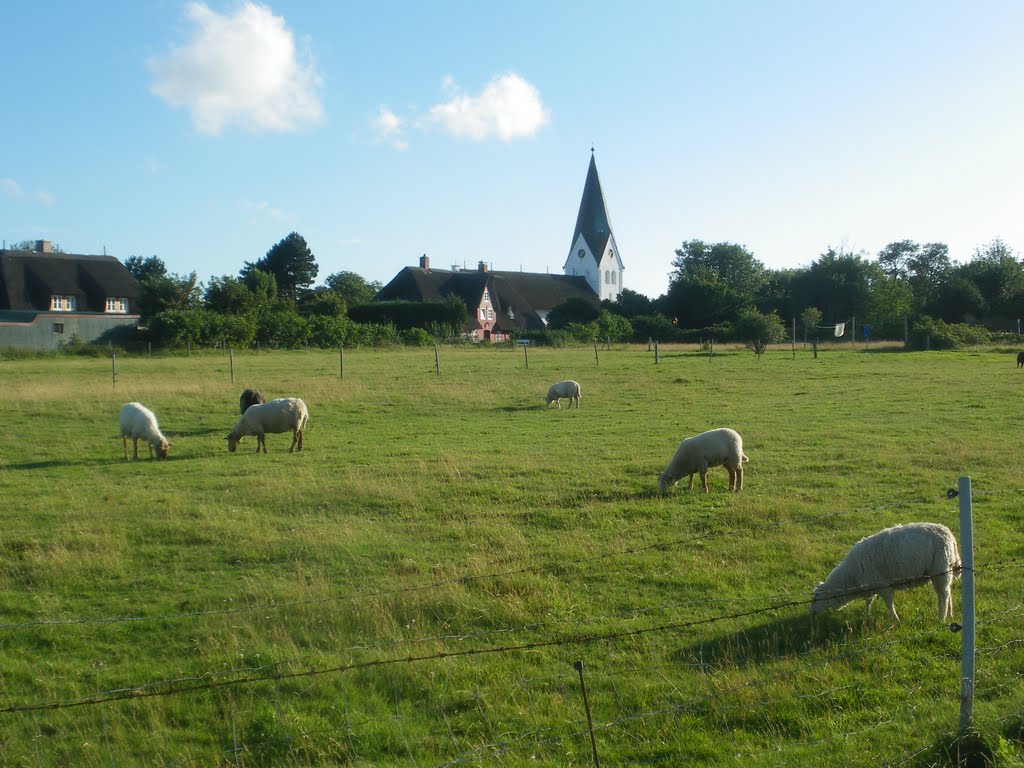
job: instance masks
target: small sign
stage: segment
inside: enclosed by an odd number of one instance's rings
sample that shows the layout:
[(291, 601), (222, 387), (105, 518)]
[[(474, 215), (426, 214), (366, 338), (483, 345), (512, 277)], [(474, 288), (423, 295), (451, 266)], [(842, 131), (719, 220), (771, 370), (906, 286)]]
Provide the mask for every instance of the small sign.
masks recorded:
[(864, 339), (868, 340), (870, 335), (872, 326), (869, 324), (862, 324)]
[(529, 346), (531, 340), (527, 339), (518, 339), (517, 341), (516, 339), (516, 344), (524, 346)]

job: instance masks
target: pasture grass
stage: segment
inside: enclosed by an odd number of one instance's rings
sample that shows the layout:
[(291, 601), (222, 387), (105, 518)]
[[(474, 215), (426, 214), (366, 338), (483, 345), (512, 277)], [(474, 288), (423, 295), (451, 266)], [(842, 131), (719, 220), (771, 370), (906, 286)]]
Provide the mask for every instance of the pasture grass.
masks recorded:
[[(661, 347), (658, 366), (645, 347), (624, 346), (594, 354), (592, 349), (533, 349), (483, 348), (441, 348), (438, 376), (432, 349), (346, 350), (343, 380), (336, 352), (235, 353), (233, 384), (227, 354), (118, 356), (116, 383), (109, 359), (16, 356), (0, 361), (5, 402), (0, 444), (0, 764), (15, 766), (592, 765), (576, 661), (582, 661), (601, 763), (623, 765), (808, 766), (955, 765), (958, 747), (986, 764), (1023, 765), (1020, 639), (1024, 460), (1019, 449), (1022, 374), (1005, 351), (903, 353), (884, 349), (771, 350), (759, 360), (747, 350), (717, 348), (712, 358), (689, 347)], [(979, 628), (974, 740), (957, 740), (961, 637), (937, 622), (930, 588), (898, 593), (899, 626), (877, 605), (866, 622), (861, 601), (812, 622), (806, 612), (811, 590), (859, 538), (901, 521), (932, 520), (958, 530), (957, 502), (944, 495), (964, 473), (973, 480)], [(683, 437), (718, 425), (739, 429), (749, 458), (742, 494), (728, 494), (725, 470), (712, 470), (708, 495), (677, 488), (660, 498), (656, 478)], [(237, 418), (237, 395), (246, 387), (305, 399), (311, 414), (303, 453), (289, 454), (290, 435), (270, 435), (266, 457), (248, 439), (229, 455), (223, 438)], [(173, 444), (169, 461), (125, 462), (116, 423), (119, 407), (134, 399), (153, 409)], [(544, 408), (543, 393), (562, 377), (582, 382), (582, 408)]]

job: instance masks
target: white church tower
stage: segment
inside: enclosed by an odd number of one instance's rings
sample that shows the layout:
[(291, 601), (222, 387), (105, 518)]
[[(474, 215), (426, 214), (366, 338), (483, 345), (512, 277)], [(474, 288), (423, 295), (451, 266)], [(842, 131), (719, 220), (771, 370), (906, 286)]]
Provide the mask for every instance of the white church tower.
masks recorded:
[(624, 269), (611, 227), (592, 149), (592, 154), (581, 201), (571, 247), (563, 269), (566, 276), (583, 276), (602, 301), (606, 299), (613, 301), (617, 299), (623, 288), (623, 275)]

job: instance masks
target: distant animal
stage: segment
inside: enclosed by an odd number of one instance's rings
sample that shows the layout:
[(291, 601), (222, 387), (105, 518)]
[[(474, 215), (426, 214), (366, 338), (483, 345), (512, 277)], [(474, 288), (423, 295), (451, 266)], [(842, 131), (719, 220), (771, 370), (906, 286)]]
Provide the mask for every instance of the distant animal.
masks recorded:
[(1024, 367), (1024, 352), (1019, 352), (1017, 355), (1017, 368)]
[(139, 437), (143, 439), (149, 447), (150, 458), (154, 457), (154, 452), (159, 461), (167, 458), (171, 444), (161, 432), (154, 413), (144, 406), (137, 402), (130, 402), (123, 406), (119, 414), (119, 423), (123, 441), (125, 459), (129, 461), (127, 442), (130, 437), (133, 441), (133, 458), (139, 461), (138, 444)]
[(930, 581), (937, 595), (939, 621), (952, 617), (951, 585), (954, 578), (960, 576), (961, 564), (955, 537), (945, 525), (927, 522), (916, 522), (889, 528), (858, 541), (843, 559), (814, 590), (810, 610), (812, 616), (825, 610), (839, 608), (859, 597), (865, 597), (867, 616), (875, 596), (880, 595), (886, 603), (893, 620), (900, 621), (893, 602), (895, 591), (922, 585)]
[(266, 402), (264, 395), (259, 390), (248, 388), (242, 392), (239, 402), (240, 413), (244, 414), (249, 407), (256, 404), (261, 404)]
[(303, 433), (309, 417), (308, 410), (304, 402), (298, 398), (282, 398), (250, 406), (242, 415), (226, 438), (229, 451), (234, 452), (238, 444), (244, 437), (253, 435), (257, 436), (257, 453), (267, 453), (265, 438), (265, 434), (292, 431), (294, 438), (289, 452), (301, 451), (303, 447)]
[(693, 489), (693, 475), (699, 472), (703, 492), (708, 493), (707, 475), (709, 467), (724, 466), (729, 474), (729, 491), (742, 492), (743, 482), (743, 470), (742, 463), (750, 460), (743, 452), (742, 438), (735, 430), (728, 428), (719, 428), (707, 431), (683, 440), (665, 470), (659, 474), (659, 487), (662, 494), (684, 477), (689, 476), (689, 490)]
[(570, 409), (574, 401), (578, 410), (582, 393), (578, 382), (571, 380), (564, 380), (551, 385), (545, 398), (546, 404), (548, 408), (553, 401), (560, 410), (560, 399), (565, 398), (569, 398)]

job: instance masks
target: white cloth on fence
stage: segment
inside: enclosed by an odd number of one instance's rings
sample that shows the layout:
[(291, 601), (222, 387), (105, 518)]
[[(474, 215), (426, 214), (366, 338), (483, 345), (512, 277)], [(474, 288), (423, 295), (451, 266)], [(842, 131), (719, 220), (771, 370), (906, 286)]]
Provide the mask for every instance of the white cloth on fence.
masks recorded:
[(846, 322), (842, 323), (837, 323), (835, 326), (834, 333), (835, 337), (842, 337), (845, 332), (845, 328)]

